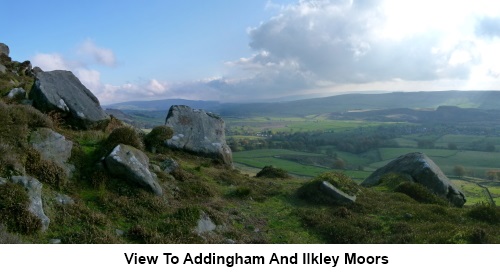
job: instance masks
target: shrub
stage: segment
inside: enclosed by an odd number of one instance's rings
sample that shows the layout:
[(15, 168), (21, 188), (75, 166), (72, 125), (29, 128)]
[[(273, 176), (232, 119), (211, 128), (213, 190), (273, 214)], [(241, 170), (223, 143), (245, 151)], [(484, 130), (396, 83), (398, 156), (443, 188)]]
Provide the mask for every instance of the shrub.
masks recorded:
[(56, 188), (60, 189), (66, 184), (67, 178), (66, 174), (63, 168), (54, 162), (49, 160), (45, 160), (41, 158), (40, 154), (34, 148), (28, 148), (27, 151), (27, 156), (25, 165), (27, 173), (32, 175), (42, 182), (51, 185)]
[(144, 139), (146, 147), (153, 152), (164, 145), (165, 140), (171, 139), (173, 135), (173, 131), (172, 128), (165, 126), (157, 126), (152, 129), (151, 132), (146, 135)]
[(249, 196), (252, 191), (250, 188), (241, 186), (239, 187), (238, 187), (229, 193), (228, 196), (231, 197), (244, 198)]
[(116, 146), (120, 144), (129, 145), (136, 148), (141, 150), (143, 149), (143, 145), (138, 133), (133, 128), (124, 126), (126, 127), (121, 127), (114, 129), (105, 141), (101, 147), (101, 156), (109, 154)]
[(281, 178), (285, 179), (286, 178), (290, 178), (290, 176), (286, 170), (279, 168), (275, 167), (271, 165), (272, 166), (266, 166), (260, 171), (256, 174), (256, 177), (271, 178)]
[(487, 222), (488, 223), (495, 224), (500, 223), (500, 211), (496, 206), (486, 203), (480, 203), (476, 205), (468, 212), (468, 216), (479, 221)]
[(404, 176), (400, 174), (394, 173), (387, 173), (380, 178), (379, 183), (377, 186), (380, 188), (381, 187), (385, 188), (388, 190), (393, 191), (401, 184), (410, 182), (407, 177)]
[(402, 193), (407, 195), (413, 199), (421, 203), (425, 203), (434, 204), (445, 205), (449, 203), (442, 198), (437, 196), (425, 187), (419, 184), (409, 182), (405, 182), (398, 185), (394, 190), (396, 192)]
[(14, 124), (23, 124), (28, 125), (29, 128), (33, 128), (44, 127), (53, 128), (54, 126), (52, 120), (46, 115), (41, 112), (35, 108), (31, 106), (23, 105), (11, 105), (10, 108), (10, 115), (12, 120)]
[(29, 203), (30, 203), (28, 195), (22, 186), (18, 184), (8, 183), (0, 186), (0, 220), (2, 220), (10, 231), (26, 234), (31, 234), (40, 230), (42, 226), (41, 221), (28, 211)]

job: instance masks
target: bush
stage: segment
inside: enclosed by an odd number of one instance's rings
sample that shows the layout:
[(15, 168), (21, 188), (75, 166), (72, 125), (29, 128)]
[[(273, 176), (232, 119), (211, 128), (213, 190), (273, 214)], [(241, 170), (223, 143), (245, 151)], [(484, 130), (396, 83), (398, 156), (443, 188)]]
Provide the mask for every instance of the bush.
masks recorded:
[(486, 203), (480, 203), (476, 205), (468, 212), (468, 216), (479, 221), (487, 222), (488, 223), (495, 224), (500, 223), (500, 211), (496, 206)]
[(146, 147), (153, 152), (157, 149), (163, 146), (165, 141), (173, 137), (173, 132), (172, 128), (165, 126), (158, 126), (153, 128), (151, 132), (146, 135), (144, 139)]
[(42, 226), (41, 221), (28, 210), (30, 202), (27, 194), (23, 187), (18, 184), (8, 183), (0, 186), (0, 220), (5, 223), (5, 224), (10, 231), (26, 234), (31, 234), (40, 230)]
[(409, 182), (405, 182), (398, 185), (394, 190), (396, 192), (402, 193), (407, 195), (413, 199), (421, 203), (436, 204), (442, 205), (446, 205), (449, 203), (442, 198), (437, 196), (425, 187), (419, 184)]
[(271, 165), (272, 166), (265, 166), (261, 171), (256, 174), (256, 177), (271, 178), (280, 178), (284, 179), (286, 178), (290, 178), (290, 176), (287, 172), (286, 170), (279, 168), (275, 167)]
[(54, 162), (49, 160), (45, 160), (41, 158), (39, 152), (32, 148), (28, 148), (27, 151), (27, 156), (25, 165), (27, 173), (34, 176), (43, 183), (49, 184), (58, 189), (60, 189), (66, 184), (67, 178), (66, 174), (63, 168)]
[(143, 145), (138, 133), (133, 128), (129, 127), (120, 127), (115, 129), (114, 129), (108, 137), (104, 142), (101, 147), (100, 156), (104, 156), (110, 153), (117, 145), (122, 144), (131, 146), (141, 150), (143, 149)]

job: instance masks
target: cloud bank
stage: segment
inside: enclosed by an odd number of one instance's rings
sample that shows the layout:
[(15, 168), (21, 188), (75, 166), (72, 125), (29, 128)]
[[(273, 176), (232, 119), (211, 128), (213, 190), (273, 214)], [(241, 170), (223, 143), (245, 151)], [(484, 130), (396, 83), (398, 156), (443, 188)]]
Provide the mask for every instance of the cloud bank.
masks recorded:
[(469, 1), (439, 1), (421, 0), (417, 1), (383, 0), (364, 1), (358, 0), (301, 0), (294, 4), (278, 5), (268, 2), (266, 8), (274, 11), (276, 15), (260, 24), (247, 30), (252, 55), (223, 63), (226, 73), (221, 76), (179, 83), (174, 83), (161, 79), (150, 79), (119, 85), (102, 84), (99, 71), (90, 68), (89, 63), (113, 68), (118, 64), (112, 50), (97, 46), (92, 40), (87, 40), (78, 47), (77, 52), (86, 62), (69, 61), (58, 53), (35, 55), (34, 64), (46, 69), (74, 69), (84, 84), (89, 85), (103, 102), (172, 98), (231, 101), (262, 101), (285, 97), (330, 95), (341, 92), (378, 90), (393, 91), (460, 89), (498, 89), (500, 85), (500, 17), (494, 12), (500, 9), (500, 3), (485, 0)]

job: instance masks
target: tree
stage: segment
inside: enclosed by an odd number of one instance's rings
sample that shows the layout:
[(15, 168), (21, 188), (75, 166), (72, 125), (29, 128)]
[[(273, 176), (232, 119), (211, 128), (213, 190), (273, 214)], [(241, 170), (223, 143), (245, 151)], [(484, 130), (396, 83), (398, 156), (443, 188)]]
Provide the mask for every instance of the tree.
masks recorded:
[(334, 161), (333, 166), (336, 169), (344, 169), (346, 168), (346, 164), (344, 160), (340, 158), (338, 158)]
[(453, 173), (457, 176), (462, 177), (466, 174), (466, 169), (461, 165), (455, 165), (453, 169)]
[(454, 143), (448, 143), (448, 149), (451, 150), (457, 150), (457, 145)]

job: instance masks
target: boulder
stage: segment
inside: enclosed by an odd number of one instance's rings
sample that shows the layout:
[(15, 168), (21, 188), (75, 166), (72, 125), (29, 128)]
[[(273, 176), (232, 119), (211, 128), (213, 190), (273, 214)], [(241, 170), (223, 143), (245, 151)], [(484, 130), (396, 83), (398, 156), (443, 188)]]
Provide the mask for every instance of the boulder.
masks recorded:
[(69, 178), (75, 167), (67, 162), (71, 156), (71, 153), (73, 145), (73, 142), (68, 140), (62, 135), (48, 128), (39, 128), (33, 132), (30, 137), (30, 142), (33, 148), (38, 151), (43, 159), (52, 161), (63, 167)]
[(167, 159), (161, 163), (160, 162), (160, 166), (163, 172), (167, 173), (171, 173), (179, 168), (179, 166), (178, 162), (173, 159), (169, 158)]
[(195, 232), (199, 235), (203, 234), (204, 233), (210, 232), (216, 229), (217, 226), (216, 226), (210, 218), (205, 212), (201, 212), (201, 214), (199, 219), (197, 222), (197, 227), (195, 228)]
[(4, 43), (0, 43), (0, 55), (2, 54), (6, 54), (4, 55), (9, 56), (10, 52), (10, 51), (9, 47), (5, 44)]
[(197, 109), (191, 109), (189, 106), (175, 105), (170, 108), (167, 116), (165, 125), (171, 127), (174, 132), (174, 136), (170, 139), (166, 141), (167, 146), (192, 152), (202, 155), (219, 159), (223, 161), (226, 165), (232, 165), (232, 155), (231, 150), (226, 143), (225, 136), (225, 124), (222, 118), (214, 114)]
[(90, 128), (110, 119), (103, 109), (102, 109), (98, 100), (79, 80), (72, 72), (60, 70), (47, 72), (37, 72), (35, 78), (35, 82), (29, 95), (33, 102), (33, 106), (40, 110), (45, 112), (56, 111), (63, 113), (64, 118), (71, 124), (80, 128)]
[(17, 96), (21, 96), (24, 97), (26, 93), (26, 91), (22, 88), (15, 88), (11, 89), (7, 96), (7, 98), (11, 99), (17, 97)]
[(320, 190), (327, 196), (337, 203), (342, 204), (351, 204), (355, 202), (356, 200), (356, 196), (351, 196), (345, 193), (328, 182), (327, 181), (323, 181), (319, 186)]
[(28, 210), (34, 215), (39, 218), (42, 224), (42, 231), (44, 231), (49, 227), (50, 220), (45, 214), (43, 209), (43, 205), (41, 196), (42, 192), (42, 184), (36, 179), (31, 177), (23, 176), (14, 176), (10, 178), (13, 183), (20, 184), (25, 188), (29, 197), (30, 203)]
[(401, 156), (382, 167), (378, 169), (362, 182), (361, 185), (367, 187), (378, 185), (382, 176), (389, 173), (394, 173), (399, 174), (407, 178), (412, 182), (420, 184), (424, 186), (436, 195), (443, 197), (447, 199), (456, 206), (461, 207), (466, 201), (464, 194), (457, 188), (456, 188), (435, 163), (428, 157), (424, 154), (419, 152), (414, 152)]
[(76, 203), (74, 201), (71, 197), (67, 195), (58, 193), (55, 198), (55, 201), (60, 205), (71, 205)]
[(140, 185), (146, 189), (160, 196), (162, 195), (162, 189), (156, 180), (156, 176), (151, 172), (149, 170), (149, 158), (141, 151), (131, 146), (119, 144), (113, 150), (105, 159), (106, 166), (110, 173), (116, 176)]

